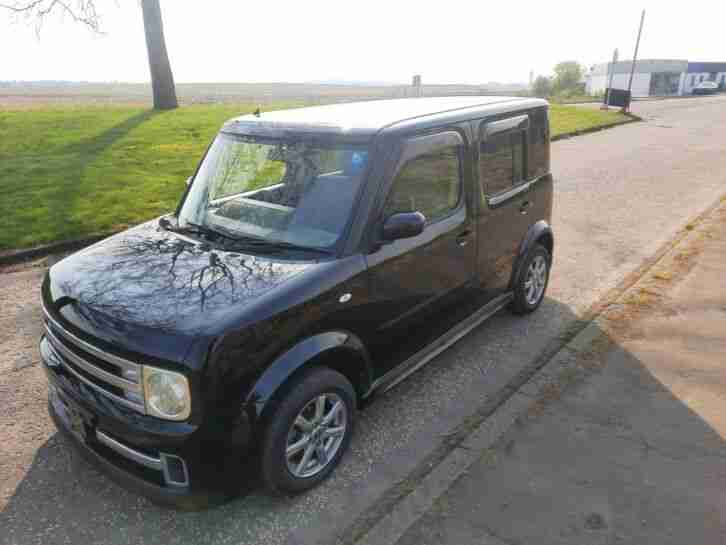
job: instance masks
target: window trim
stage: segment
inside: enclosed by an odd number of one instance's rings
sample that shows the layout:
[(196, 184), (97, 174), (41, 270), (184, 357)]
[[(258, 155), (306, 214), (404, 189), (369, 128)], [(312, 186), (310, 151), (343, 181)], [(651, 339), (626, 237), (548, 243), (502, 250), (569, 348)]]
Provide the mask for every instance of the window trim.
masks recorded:
[(490, 137), (502, 132), (520, 130), (528, 130), (530, 126), (530, 120), (528, 114), (521, 115), (490, 122), (484, 122), (481, 127), (480, 134), (486, 140)]
[(484, 195), (484, 197), (489, 206), (497, 206), (518, 195), (523, 192), (527, 191), (536, 180), (524, 181), (513, 187), (508, 190), (503, 191), (491, 196)]
[(434, 225), (449, 218), (461, 210), (466, 200), (466, 189), (464, 183), (464, 159), (463, 155), (465, 143), (462, 135), (453, 130), (446, 130), (438, 133), (412, 137), (405, 141), (404, 147), (382, 201), (380, 212), (381, 223), (385, 222), (387, 218), (385, 214), (386, 206), (397, 178), (406, 165), (417, 158), (442, 149), (454, 147), (457, 151), (458, 173), (458, 182), (459, 188), (457, 204), (447, 212), (448, 213), (433, 220), (427, 217), (426, 226)]
[(465, 145), (464, 140), (458, 132), (451, 129), (431, 134), (416, 136), (407, 139), (404, 143), (402, 152), (396, 166), (393, 178), (397, 176), (404, 164), (408, 163), (412, 159), (421, 155), (435, 151), (442, 148), (451, 147), (462, 147)]

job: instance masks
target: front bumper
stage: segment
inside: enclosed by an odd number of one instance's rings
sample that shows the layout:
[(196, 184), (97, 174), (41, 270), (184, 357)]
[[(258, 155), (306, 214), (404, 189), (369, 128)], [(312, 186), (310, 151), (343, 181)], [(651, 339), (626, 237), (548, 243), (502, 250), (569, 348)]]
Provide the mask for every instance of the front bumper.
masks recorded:
[(110, 458), (100, 453), (88, 444), (80, 441), (77, 435), (71, 431), (61, 419), (49, 401), (48, 406), (49, 413), (59, 431), (65, 436), (67, 440), (87, 461), (122, 487), (147, 497), (155, 503), (184, 510), (200, 510), (225, 500), (223, 495), (206, 492), (194, 492), (188, 487), (169, 487), (157, 485), (114, 463)]
[[(217, 426), (213, 433), (190, 424), (164, 421), (137, 413), (96, 394), (65, 369), (44, 338), (41, 342), (41, 358), (49, 383), (49, 412), (57, 427), (81, 453), (89, 461), (118, 484), (147, 497), (156, 503), (186, 510), (202, 509), (245, 491), (254, 481), (246, 470), (254, 465), (250, 457), (245, 464), (246, 444), (239, 437), (250, 435), (244, 425)], [(230, 449), (229, 437), (237, 438), (234, 447)]]

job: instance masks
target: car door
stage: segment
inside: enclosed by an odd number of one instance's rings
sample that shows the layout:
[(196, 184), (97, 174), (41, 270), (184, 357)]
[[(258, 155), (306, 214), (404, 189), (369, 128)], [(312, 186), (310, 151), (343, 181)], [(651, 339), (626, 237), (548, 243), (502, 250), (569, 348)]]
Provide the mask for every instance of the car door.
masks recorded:
[(401, 156), (383, 191), (376, 229), (380, 229), (386, 218), (397, 212), (421, 212), (426, 218), (425, 230), (419, 235), (381, 245), (367, 257), (372, 298), (375, 303), (375, 340), (371, 349), (379, 377), (441, 334), (444, 322), (438, 318), (464, 297), (466, 285), (471, 285), (475, 277), (475, 234), (472, 224), (471, 194), (470, 157), (464, 134), (452, 130), (440, 133), (412, 138), (405, 142)]
[(480, 205), (476, 224), (478, 235), (477, 268), (483, 302), (489, 301), (504, 294), (508, 287), (519, 246), (530, 225), (530, 212), (536, 208), (527, 169), (529, 116), (515, 114), (508, 118), (481, 122), (478, 127), (479, 145), (477, 176), (480, 190)]

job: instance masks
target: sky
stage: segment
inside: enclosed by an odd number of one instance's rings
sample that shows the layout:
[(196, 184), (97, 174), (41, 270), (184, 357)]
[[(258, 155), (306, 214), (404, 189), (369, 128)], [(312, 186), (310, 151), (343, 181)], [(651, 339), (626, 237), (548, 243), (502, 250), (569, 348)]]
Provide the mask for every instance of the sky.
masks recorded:
[[(233, 0), (161, 0), (170, 63), (177, 82), (371, 81), (397, 83), (409, 82), (413, 74), (422, 74), (424, 83), (528, 82), (530, 73), (549, 75), (557, 61), (575, 60), (587, 66), (610, 59), (614, 48), (619, 48), (621, 60), (632, 57), (641, 9), (647, 10), (639, 58), (672, 58), (703, 61), (726, 61), (726, 2), (714, 0), (685, 2), (613, 0), (609, 2), (521, 1), (494, 1), (366, 0), (362, 2), (310, 0), (256, 2)], [(46, 22), (37, 38), (34, 27), (0, 10), (0, 80), (149, 81), (149, 75), (139, 0), (97, 0), (105, 35), (95, 35), (66, 18), (54, 17)]]

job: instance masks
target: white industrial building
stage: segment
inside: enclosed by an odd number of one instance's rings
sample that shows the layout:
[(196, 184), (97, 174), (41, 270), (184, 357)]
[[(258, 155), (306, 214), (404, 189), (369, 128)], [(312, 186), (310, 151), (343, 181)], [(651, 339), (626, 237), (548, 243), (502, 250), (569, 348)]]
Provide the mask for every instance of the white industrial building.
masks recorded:
[[(720, 89), (726, 91), (726, 62), (690, 62), (686, 60), (668, 59), (643, 59), (636, 62), (632, 86), (632, 97), (691, 95), (694, 86), (703, 81), (714, 81), (719, 85)], [(589, 95), (603, 94), (609, 83), (609, 75), (613, 62), (594, 65), (586, 78), (586, 90)], [(627, 89), (632, 65), (632, 61), (621, 61), (614, 64), (613, 82), (612, 87), (618, 89)]]

